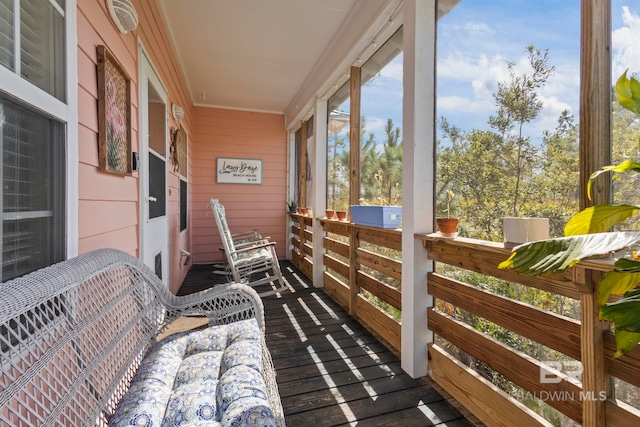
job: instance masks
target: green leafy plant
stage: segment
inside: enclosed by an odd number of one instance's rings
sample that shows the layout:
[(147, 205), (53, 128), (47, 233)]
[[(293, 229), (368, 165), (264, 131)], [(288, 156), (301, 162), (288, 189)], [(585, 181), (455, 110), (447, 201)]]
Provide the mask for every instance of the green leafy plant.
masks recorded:
[[(589, 257), (611, 253), (627, 248), (636, 248), (640, 243), (640, 231), (610, 231), (612, 227), (634, 215), (640, 210), (640, 205), (617, 205), (603, 204), (587, 208), (572, 217), (566, 225), (564, 231), (565, 237), (529, 243), (516, 247), (510, 258), (498, 265), (500, 269), (512, 268), (524, 275), (531, 276), (562, 271)], [(612, 270), (605, 275), (599, 284), (597, 300), (600, 305), (600, 318), (614, 323), (617, 349), (615, 356), (619, 356), (634, 349), (640, 341), (640, 289), (635, 289), (640, 283), (640, 252), (631, 252), (631, 256), (619, 258), (615, 262)], [(615, 91), (619, 104), (626, 109), (640, 116), (640, 82), (633, 77), (628, 79), (626, 71), (617, 81)], [(616, 165), (606, 166), (590, 175), (587, 191), (590, 198), (592, 183), (603, 173), (640, 173), (640, 163), (628, 160)], [(609, 302), (610, 295), (622, 295), (616, 302)]]
[(290, 213), (291, 212), (296, 212), (297, 204), (294, 200), (291, 199), (291, 200), (285, 202)]

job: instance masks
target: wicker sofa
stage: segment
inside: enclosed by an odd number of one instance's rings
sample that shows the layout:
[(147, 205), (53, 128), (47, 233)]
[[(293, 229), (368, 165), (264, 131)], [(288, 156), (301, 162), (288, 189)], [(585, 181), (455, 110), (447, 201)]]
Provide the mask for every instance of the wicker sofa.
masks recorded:
[[(0, 425), (15, 426), (158, 425), (253, 426), (285, 425), (271, 358), (264, 341), (264, 315), (261, 300), (252, 288), (238, 284), (220, 285), (199, 293), (182, 297), (173, 296), (158, 278), (139, 260), (118, 250), (102, 249), (74, 258), (0, 285), (0, 334), (2, 374), (0, 381)], [(155, 337), (179, 316), (207, 315), (210, 327), (171, 335), (161, 340)]]

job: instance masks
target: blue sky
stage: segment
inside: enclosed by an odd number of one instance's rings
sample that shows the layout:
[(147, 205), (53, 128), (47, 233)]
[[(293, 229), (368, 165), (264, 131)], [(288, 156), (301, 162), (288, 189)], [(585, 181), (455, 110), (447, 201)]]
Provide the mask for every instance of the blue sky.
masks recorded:
[[(556, 71), (540, 94), (544, 106), (538, 120), (528, 126), (527, 132), (535, 142), (545, 129), (552, 130), (556, 125), (558, 116), (563, 109), (570, 109), (578, 121), (579, 77), (579, 52), (580, 0), (463, 0), (447, 15), (440, 20), (438, 32), (438, 93), (437, 116), (446, 116), (450, 123), (465, 130), (477, 128), (488, 129), (487, 118), (495, 112), (494, 93), (498, 82), (508, 79), (506, 64), (508, 60), (516, 63), (518, 69), (525, 70), (527, 59), (526, 46), (532, 44), (541, 49), (549, 49), (549, 65), (556, 67)], [(392, 118), (396, 124), (401, 125), (401, 102), (402, 54), (384, 69), (374, 83), (363, 89), (363, 114), (368, 118), (367, 130), (375, 132), (377, 141), (383, 142), (382, 131), (387, 118)], [(640, 2), (629, 0), (612, 0), (612, 37), (613, 43), (612, 70), (614, 81), (627, 67), (632, 73), (640, 72)]]

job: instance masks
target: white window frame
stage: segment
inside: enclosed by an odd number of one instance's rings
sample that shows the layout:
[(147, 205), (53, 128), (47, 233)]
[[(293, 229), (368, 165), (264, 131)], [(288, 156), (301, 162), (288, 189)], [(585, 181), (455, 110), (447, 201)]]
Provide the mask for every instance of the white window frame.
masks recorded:
[[(78, 169), (79, 165), (78, 144), (78, 97), (77, 32), (77, 0), (66, 0), (65, 20), (66, 84), (66, 103), (59, 100), (20, 76), (19, 66), (16, 70), (10, 70), (4, 66), (0, 66), (0, 90), (22, 102), (65, 124), (66, 148), (65, 152), (66, 166), (65, 212), (66, 218), (66, 257), (70, 258), (78, 255), (78, 241), (79, 237), (78, 228)], [(18, 24), (15, 31), (19, 33), (19, 0), (14, 0), (14, 10), (17, 10), (16, 15)], [(48, 1), (59, 11), (59, 5), (53, 0)]]

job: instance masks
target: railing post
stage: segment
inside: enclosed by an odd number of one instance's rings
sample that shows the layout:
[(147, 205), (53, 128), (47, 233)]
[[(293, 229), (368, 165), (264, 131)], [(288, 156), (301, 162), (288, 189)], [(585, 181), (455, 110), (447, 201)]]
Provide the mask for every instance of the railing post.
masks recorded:
[(574, 281), (579, 284), (584, 285), (581, 297), (581, 342), (582, 384), (582, 409), (583, 415), (582, 426), (587, 427), (602, 427), (606, 426), (605, 400), (609, 397), (611, 390), (608, 377), (605, 373), (604, 364), (603, 339), (603, 325), (598, 316), (599, 308), (597, 302), (597, 285), (602, 276), (601, 272), (576, 268)]
[(434, 339), (427, 326), (427, 309), (433, 305), (433, 298), (428, 295), (427, 273), (433, 270), (433, 263), (427, 260), (421, 244), (415, 237), (415, 233), (432, 233), (434, 228), (435, 171), (435, 57), (437, 1), (405, 0), (403, 4), (403, 25), (404, 31), (403, 48), (403, 170), (402, 267), (402, 317), (401, 358), (402, 368), (414, 378), (427, 375), (428, 369), (427, 345)]
[(305, 239), (304, 234), (306, 226), (305, 223), (305, 217), (301, 215), (298, 215), (299, 236), (298, 249), (299, 253), (298, 264), (298, 268), (304, 272), (303, 266), (304, 262), (303, 261), (305, 256), (304, 249), (304, 245)]
[[(327, 196), (327, 129), (328, 101), (325, 99), (320, 99), (316, 101), (314, 118), (315, 122), (314, 128), (315, 146), (313, 173), (314, 178), (313, 182), (313, 205), (315, 218), (323, 217), (326, 210)], [(325, 251), (323, 241), (326, 234), (320, 221), (314, 220), (312, 225), (313, 235), (313, 268), (312, 279), (314, 287), (320, 287), (324, 286), (324, 257)]]
[(356, 307), (359, 291), (359, 287), (357, 284), (357, 272), (359, 268), (356, 259), (356, 252), (360, 244), (357, 227), (349, 225), (349, 231), (350, 237), (349, 246), (350, 250), (349, 257), (349, 287), (350, 291), (349, 306), (349, 313), (353, 318), (357, 319)]
[(300, 191), (300, 198), (298, 202), (300, 207), (307, 207), (306, 202), (307, 204), (306, 195), (307, 191), (306, 187), (307, 183), (306, 176), (307, 178), (307, 155), (308, 157), (307, 148), (307, 121), (303, 119), (301, 126), (301, 136), (300, 167), (299, 185)]
[(592, 205), (611, 203), (611, 185), (609, 179), (600, 179), (595, 181), (591, 192), (592, 200), (587, 199), (586, 187), (588, 179), (592, 173), (603, 166), (611, 164), (611, 89), (612, 85), (611, 70), (611, 0), (582, 0), (581, 27), (580, 108), (579, 132), (580, 136), (580, 210)]

